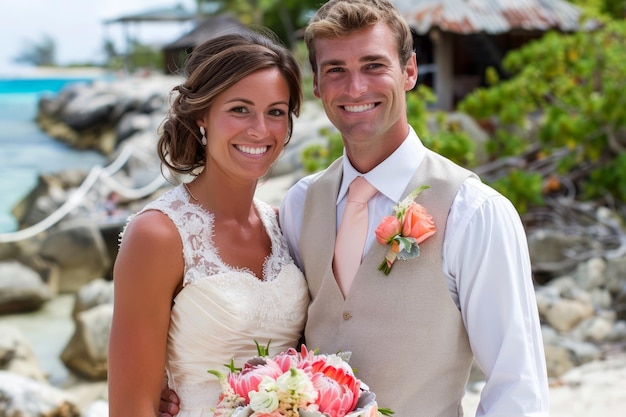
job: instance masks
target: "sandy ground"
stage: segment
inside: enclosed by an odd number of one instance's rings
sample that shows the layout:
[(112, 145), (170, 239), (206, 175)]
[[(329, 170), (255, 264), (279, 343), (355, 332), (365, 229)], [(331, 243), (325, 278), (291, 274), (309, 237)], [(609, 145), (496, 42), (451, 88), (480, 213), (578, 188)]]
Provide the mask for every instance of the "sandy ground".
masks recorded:
[[(591, 362), (571, 370), (556, 381), (553, 381), (550, 390), (550, 417), (626, 417), (626, 353), (620, 353), (607, 358), (602, 361)], [(468, 392), (464, 400), (464, 410), (467, 416), (475, 416), (479, 400), (479, 393)]]

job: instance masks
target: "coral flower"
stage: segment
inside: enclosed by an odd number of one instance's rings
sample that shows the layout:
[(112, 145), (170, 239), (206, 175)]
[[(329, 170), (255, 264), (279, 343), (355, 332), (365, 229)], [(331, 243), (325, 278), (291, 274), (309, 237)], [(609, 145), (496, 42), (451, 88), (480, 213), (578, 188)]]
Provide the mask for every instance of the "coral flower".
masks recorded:
[(395, 216), (385, 216), (375, 231), (377, 241), (383, 245), (390, 243), (397, 235), (401, 233), (402, 229), (402, 225), (399, 219)]
[(411, 203), (408, 207), (405, 213), (404, 223), (402, 229), (402, 235), (415, 238), (417, 244), (418, 244), (435, 234), (436, 228), (432, 216), (428, 214), (425, 208), (421, 205), (416, 203)]

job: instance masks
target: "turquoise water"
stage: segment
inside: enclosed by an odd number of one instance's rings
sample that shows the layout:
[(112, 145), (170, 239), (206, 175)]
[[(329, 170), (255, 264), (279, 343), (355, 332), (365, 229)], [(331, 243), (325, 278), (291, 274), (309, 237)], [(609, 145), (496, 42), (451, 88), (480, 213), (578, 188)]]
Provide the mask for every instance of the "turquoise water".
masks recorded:
[(79, 82), (89, 82), (89, 78), (34, 78), (32, 79), (0, 79), (0, 233), (14, 231), (18, 227), (15, 219), (11, 214), (12, 207), (24, 197), (36, 184), (39, 173), (57, 172), (66, 168), (81, 168), (87, 170), (96, 165), (106, 165), (106, 157), (94, 151), (83, 151), (75, 150), (51, 138), (41, 131), (35, 123), (38, 102), (43, 94), (56, 94), (67, 84)]

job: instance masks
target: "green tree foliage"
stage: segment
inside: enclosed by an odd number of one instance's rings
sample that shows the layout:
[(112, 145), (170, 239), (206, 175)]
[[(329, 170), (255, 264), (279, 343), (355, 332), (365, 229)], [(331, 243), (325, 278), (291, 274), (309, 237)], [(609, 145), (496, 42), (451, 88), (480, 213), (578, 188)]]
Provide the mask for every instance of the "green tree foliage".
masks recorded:
[[(459, 109), (468, 113), (494, 130), (489, 148), (493, 158), (519, 154), (533, 146), (539, 146), (538, 158), (547, 158), (559, 154), (556, 175), (575, 183), (582, 198), (601, 198), (608, 195), (626, 202), (626, 90), (626, 55), (623, 50), (626, 43), (626, 21), (613, 21), (595, 32), (580, 32), (569, 35), (549, 33), (542, 38), (508, 54), (502, 64), (513, 77), (508, 80), (498, 82), (490, 88), (480, 89), (467, 96), (459, 105)], [(517, 178), (509, 181), (509, 186), (519, 188), (506, 193), (524, 196), (527, 202), (539, 202), (540, 198), (528, 194), (527, 190), (522, 193), (520, 187), (529, 187), (528, 183)], [(540, 187), (532, 186), (533, 193), (540, 193)]]
[(105, 43), (105, 48), (107, 55), (106, 67), (113, 70), (118, 70), (123, 69), (130, 72), (134, 72), (141, 69), (156, 69), (162, 67), (164, 58), (162, 50), (141, 43), (137, 40), (131, 41), (129, 52), (124, 55), (116, 53), (113, 44), (109, 42)]
[(582, 9), (588, 17), (599, 18), (604, 20), (609, 19), (622, 19), (626, 18), (626, 0), (569, 0), (569, 1)]
[[(223, 0), (216, 2), (218, 5), (215, 14), (229, 13), (240, 19), (244, 24), (254, 26), (264, 26), (270, 28), (289, 47), (293, 47), (297, 41), (296, 36), (297, 30), (305, 26), (311, 13), (319, 7), (319, 0)], [(198, 0), (198, 7), (202, 7), (203, 0)]]
[(428, 105), (436, 102), (436, 97), (431, 89), (423, 85), (419, 85), (416, 89), (407, 94), (407, 110), (408, 122), (414, 129), (426, 147), (445, 156), (460, 165), (468, 167), (474, 166), (476, 162), (475, 153), (475, 144), (466, 132), (456, 123), (450, 121), (446, 113), (442, 111), (433, 112), (428, 110)]
[(56, 46), (54, 41), (49, 35), (44, 35), (40, 42), (31, 42), (25, 47), (23, 52), (18, 56), (14, 58), (14, 62), (21, 63), (31, 64), (37, 66), (53, 66), (57, 63), (55, 62)]

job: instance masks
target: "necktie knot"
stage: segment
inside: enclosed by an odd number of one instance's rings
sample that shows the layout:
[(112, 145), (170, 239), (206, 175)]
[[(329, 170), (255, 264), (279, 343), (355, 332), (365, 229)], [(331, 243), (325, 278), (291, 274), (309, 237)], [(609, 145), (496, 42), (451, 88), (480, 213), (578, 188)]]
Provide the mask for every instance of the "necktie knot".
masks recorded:
[(348, 202), (365, 203), (369, 201), (376, 193), (377, 189), (373, 186), (362, 176), (357, 176), (351, 183), (349, 187), (347, 200)]

